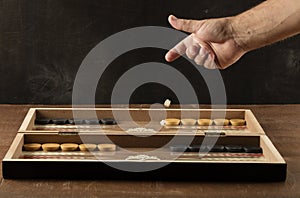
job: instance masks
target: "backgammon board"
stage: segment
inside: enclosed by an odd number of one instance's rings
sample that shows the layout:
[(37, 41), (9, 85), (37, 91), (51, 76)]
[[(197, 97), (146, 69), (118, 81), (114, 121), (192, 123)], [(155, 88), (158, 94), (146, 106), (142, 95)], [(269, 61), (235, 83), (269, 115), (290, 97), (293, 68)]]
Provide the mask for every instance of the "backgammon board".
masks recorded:
[(267, 136), (252, 112), (246, 109), (174, 109), (122, 108), (31, 108), (27, 114), (13, 142), (2, 163), (3, 178), (68, 178), (91, 179), (146, 179), (169, 180), (197, 180), (230, 181), (234, 180), (249, 181), (283, 181), (286, 177), (286, 163)]

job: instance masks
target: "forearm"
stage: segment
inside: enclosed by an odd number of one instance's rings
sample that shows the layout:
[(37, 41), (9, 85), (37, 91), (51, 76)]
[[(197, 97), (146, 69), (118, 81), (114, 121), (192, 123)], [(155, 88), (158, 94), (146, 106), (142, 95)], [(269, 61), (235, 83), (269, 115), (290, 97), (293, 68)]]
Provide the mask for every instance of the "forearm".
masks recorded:
[(259, 5), (243, 13), (232, 18), (232, 27), (234, 34), (234, 38), (239, 45), (246, 51), (253, 50), (286, 38), (294, 35), (300, 32), (300, 0), (267, 0)]

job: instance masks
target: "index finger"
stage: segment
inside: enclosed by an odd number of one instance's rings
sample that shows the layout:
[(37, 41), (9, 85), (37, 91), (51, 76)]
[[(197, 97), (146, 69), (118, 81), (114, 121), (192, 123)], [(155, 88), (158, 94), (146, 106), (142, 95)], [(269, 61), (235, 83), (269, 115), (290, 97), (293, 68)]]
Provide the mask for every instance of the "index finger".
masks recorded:
[(191, 35), (188, 36), (177, 44), (177, 45), (170, 50), (169, 50), (165, 56), (166, 61), (171, 62), (175, 60), (186, 53), (186, 51), (187, 47), (193, 44), (193, 39)]

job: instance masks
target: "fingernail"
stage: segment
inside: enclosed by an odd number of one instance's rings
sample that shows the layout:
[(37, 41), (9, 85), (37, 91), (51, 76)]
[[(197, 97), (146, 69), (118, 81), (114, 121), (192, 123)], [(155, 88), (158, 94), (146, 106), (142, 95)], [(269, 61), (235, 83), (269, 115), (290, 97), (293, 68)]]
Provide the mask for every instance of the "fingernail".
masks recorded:
[(169, 62), (169, 52), (165, 54), (165, 59), (168, 63)]
[(173, 15), (171, 15), (173, 19), (173, 20), (177, 20), (177, 17)]
[(177, 19), (174, 15), (170, 15), (169, 19), (174, 22), (178, 20)]

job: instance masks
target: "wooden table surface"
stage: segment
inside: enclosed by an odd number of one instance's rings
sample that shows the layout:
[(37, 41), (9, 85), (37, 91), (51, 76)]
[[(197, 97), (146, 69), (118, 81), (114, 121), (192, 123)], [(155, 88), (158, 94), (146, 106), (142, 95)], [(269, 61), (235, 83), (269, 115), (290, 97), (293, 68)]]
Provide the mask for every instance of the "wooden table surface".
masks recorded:
[[(116, 181), (94, 180), (15, 180), (3, 179), (1, 173), (0, 193), (0, 197), (36, 197), (40, 198), (51, 197), (140, 197), (237, 197), (300, 197), (300, 105), (234, 105), (227, 108), (242, 108), (251, 109), (265, 131), (288, 164), (287, 179), (285, 182), (262, 183), (246, 182), (181, 182), (175, 181), (171, 182), (161, 181)], [(26, 113), (30, 107), (38, 107), (30, 105), (0, 105), (0, 157), (3, 159), (16, 134), (19, 127), (23, 120)]]

